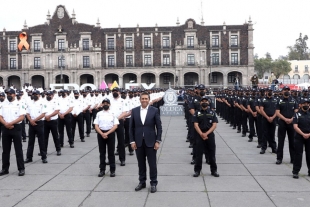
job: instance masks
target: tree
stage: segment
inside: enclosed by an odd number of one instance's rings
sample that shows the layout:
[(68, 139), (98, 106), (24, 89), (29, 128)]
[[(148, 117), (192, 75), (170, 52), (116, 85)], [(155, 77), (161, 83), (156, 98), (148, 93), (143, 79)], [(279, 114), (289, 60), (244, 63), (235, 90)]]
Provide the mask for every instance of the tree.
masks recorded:
[(288, 74), (291, 70), (291, 63), (286, 60), (277, 60), (273, 61), (271, 65), (272, 71), (276, 77), (276, 78), (280, 78), (278, 77), (283, 74), (283, 75)]
[(302, 33), (300, 33), (300, 35), (298, 39), (296, 39), (294, 46), (288, 46), (289, 51), (288, 56), (289, 60), (308, 60), (309, 58), (309, 53), (307, 45), (308, 36), (306, 34), (303, 38)]
[(269, 59), (269, 57), (267, 58), (263, 58), (255, 59), (254, 62), (254, 70), (256, 71), (259, 78), (263, 78), (264, 73), (268, 71), (272, 68), (272, 62), (271, 55)]

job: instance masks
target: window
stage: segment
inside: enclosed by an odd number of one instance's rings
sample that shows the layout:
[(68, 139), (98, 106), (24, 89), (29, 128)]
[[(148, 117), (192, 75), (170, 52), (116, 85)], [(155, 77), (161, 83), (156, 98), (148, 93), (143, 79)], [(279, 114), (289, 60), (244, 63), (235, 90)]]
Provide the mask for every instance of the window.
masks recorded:
[(238, 53), (231, 53), (231, 65), (238, 65)]
[(83, 56), (83, 68), (89, 68), (90, 66), (90, 60), (89, 56)]
[(298, 72), (298, 65), (295, 65), (295, 72)]
[(144, 37), (144, 48), (151, 48), (151, 37)]
[(114, 38), (108, 38), (108, 50), (114, 50)]
[(219, 47), (219, 35), (212, 35), (212, 47)]
[(187, 64), (190, 65), (195, 65), (195, 58), (194, 54), (188, 54), (187, 57)]
[(305, 72), (308, 72), (308, 65), (305, 65)]
[(131, 55), (126, 55), (126, 66), (128, 67), (132, 67), (133, 65), (133, 56)]
[(165, 84), (169, 84), (170, 80), (170, 75), (168, 74), (164, 74), (163, 77), (163, 83)]
[(170, 66), (170, 55), (168, 54), (164, 54), (163, 57), (163, 66)]
[(190, 48), (194, 48), (194, 36), (188, 36), (187, 39), (187, 47)]
[(10, 58), (10, 69), (16, 69), (16, 58)]
[(114, 67), (115, 66), (115, 62), (114, 55), (109, 55), (108, 58), (108, 67)]
[(40, 52), (40, 40), (34, 40), (34, 52)]
[(162, 40), (163, 48), (169, 48), (170, 46), (170, 41), (169, 37), (164, 36)]
[(126, 49), (132, 49), (133, 47), (132, 37), (127, 37), (126, 40)]
[(58, 67), (60, 68), (65, 67), (65, 57), (63, 56), (59, 56), (58, 59)]
[(235, 75), (233, 74), (229, 74), (228, 77), (228, 82), (230, 83), (234, 83), (234, 81)]
[(16, 41), (10, 41), (10, 52), (16, 52), (16, 47), (17, 49), (16, 42)]
[(40, 57), (35, 57), (34, 60), (34, 69), (40, 69)]
[(89, 50), (89, 39), (83, 39), (82, 43), (83, 45), (83, 50)]
[(146, 79), (146, 83), (149, 84), (154, 83), (154, 76), (152, 75), (147, 75)]
[(211, 65), (219, 65), (219, 53), (212, 53), (212, 60)]
[(238, 36), (236, 35), (231, 35), (231, 40), (230, 44), (231, 42), (231, 47), (237, 47), (238, 45)]
[(65, 43), (64, 39), (59, 39), (58, 42), (58, 50), (61, 51), (65, 50)]
[(145, 55), (144, 58), (144, 62), (145, 66), (151, 66), (152, 65), (151, 60), (151, 55)]
[(217, 74), (216, 73), (212, 73), (211, 83), (217, 83)]

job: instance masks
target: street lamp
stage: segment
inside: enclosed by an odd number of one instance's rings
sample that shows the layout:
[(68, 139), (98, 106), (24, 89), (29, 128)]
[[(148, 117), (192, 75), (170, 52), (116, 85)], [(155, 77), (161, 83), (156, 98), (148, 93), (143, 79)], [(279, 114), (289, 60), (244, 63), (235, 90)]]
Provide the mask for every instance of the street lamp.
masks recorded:
[(61, 65), (61, 83), (63, 83), (63, 62), (64, 58), (63, 51), (61, 51), (61, 57), (60, 55)]

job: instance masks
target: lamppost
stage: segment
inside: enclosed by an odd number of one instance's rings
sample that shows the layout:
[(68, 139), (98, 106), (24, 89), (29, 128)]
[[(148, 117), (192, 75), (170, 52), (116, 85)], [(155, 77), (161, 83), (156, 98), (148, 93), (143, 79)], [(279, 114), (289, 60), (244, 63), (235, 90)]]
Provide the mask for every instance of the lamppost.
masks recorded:
[(61, 51), (61, 57), (60, 55), (61, 65), (61, 83), (63, 83), (63, 62), (64, 58), (63, 51)]

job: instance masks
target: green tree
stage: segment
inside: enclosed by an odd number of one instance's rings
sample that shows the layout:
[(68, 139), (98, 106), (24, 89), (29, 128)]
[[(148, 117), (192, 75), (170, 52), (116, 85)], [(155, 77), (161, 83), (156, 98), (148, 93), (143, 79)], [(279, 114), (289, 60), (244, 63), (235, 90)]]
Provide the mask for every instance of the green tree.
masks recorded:
[(263, 78), (264, 73), (270, 71), (272, 67), (272, 59), (268, 58), (259, 58), (254, 60), (254, 70), (255, 70), (257, 74), (260, 79)]
[(309, 58), (309, 53), (307, 45), (308, 36), (307, 35), (303, 36), (302, 37), (302, 33), (300, 33), (300, 35), (298, 39), (296, 39), (294, 46), (288, 46), (289, 51), (288, 56), (289, 60), (308, 60)]
[(291, 63), (286, 60), (276, 60), (272, 62), (271, 67), (272, 71), (276, 77), (277, 78), (279, 78), (280, 75), (284, 75), (288, 74), (291, 70)]

